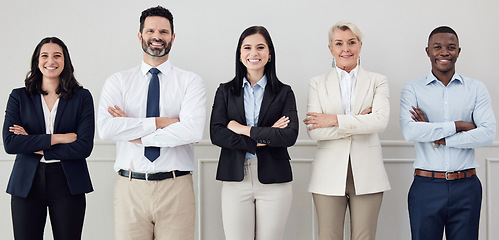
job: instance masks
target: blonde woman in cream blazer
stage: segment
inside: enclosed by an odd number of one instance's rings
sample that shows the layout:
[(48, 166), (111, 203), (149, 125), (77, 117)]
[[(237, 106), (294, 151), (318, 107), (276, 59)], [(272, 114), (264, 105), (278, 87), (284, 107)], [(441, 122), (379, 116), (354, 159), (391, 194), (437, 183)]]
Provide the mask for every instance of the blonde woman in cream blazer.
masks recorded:
[(351, 240), (370, 239), (375, 239), (378, 215), (382, 200), (383, 192), (389, 190), (390, 186), (383, 162), (380, 142), (378, 136), (378, 132), (382, 132), (387, 126), (389, 115), (389, 91), (386, 76), (364, 70), (358, 63), (358, 57), (362, 46), (360, 30), (353, 24), (349, 22), (339, 22), (330, 29), (329, 36), (329, 48), (335, 60), (334, 68), (331, 72), (312, 78), (310, 83), (307, 118), (303, 121), (308, 127), (308, 133), (311, 139), (317, 140), (318, 146), (313, 164), (309, 190), (313, 195), (318, 217), (320, 240), (343, 240), (343, 234), (345, 213), (348, 205), (351, 218)]

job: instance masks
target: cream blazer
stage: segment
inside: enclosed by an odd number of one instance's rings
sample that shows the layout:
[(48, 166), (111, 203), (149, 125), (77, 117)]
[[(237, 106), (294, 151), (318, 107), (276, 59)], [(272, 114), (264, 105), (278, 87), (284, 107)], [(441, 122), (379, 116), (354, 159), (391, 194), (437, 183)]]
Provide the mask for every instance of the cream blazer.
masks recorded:
[[(389, 181), (384, 166), (378, 132), (382, 132), (387, 126), (390, 111), (388, 82), (386, 77), (377, 73), (369, 72), (359, 67), (356, 84), (354, 92), (355, 98), (352, 108), (352, 115), (344, 115), (341, 98), (339, 81), (336, 69), (328, 73), (312, 78), (310, 82), (308, 100), (308, 112), (315, 112), (327, 114), (336, 114), (338, 118), (338, 126), (326, 128), (319, 128), (308, 132), (310, 138), (317, 141), (317, 149), (313, 165), (308, 191), (314, 193), (333, 196), (345, 196), (348, 162), (350, 157), (356, 193), (358, 195), (382, 192), (390, 189)], [(359, 115), (363, 110), (372, 107), (372, 113), (365, 115)]]

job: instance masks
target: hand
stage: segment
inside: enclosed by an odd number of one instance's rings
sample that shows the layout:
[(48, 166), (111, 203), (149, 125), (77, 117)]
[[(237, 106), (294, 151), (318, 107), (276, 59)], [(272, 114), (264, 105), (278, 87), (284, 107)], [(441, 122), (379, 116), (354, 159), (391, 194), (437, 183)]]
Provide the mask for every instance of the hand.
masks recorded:
[(9, 127), (9, 131), (12, 132), (17, 135), (28, 135), (24, 128), (22, 126), (16, 125), (11, 126), (13, 127)]
[(44, 154), (43, 150), (41, 150), (33, 153), (40, 155), (44, 155)]
[(142, 144), (141, 138), (136, 138), (138, 139), (130, 140), (129, 141), (129, 142), (138, 144)]
[(77, 139), (77, 134), (75, 133), (68, 133), (64, 134), (52, 134), (51, 137), (51, 145), (60, 144), (72, 143), (73, 142)]
[(318, 128), (324, 128), (336, 126), (338, 125), (338, 122), (337, 115), (331, 115), (320, 113), (309, 112), (307, 115), (308, 117), (302, 121), (307, 125), (313, 125), (307, 129), (312, 130)]
[(126, 113), (120, 108), (116, 105), (115, 104), (114, 108), (112, 107), (108, 107), (108, 111), (114, 119), (115, 116), (116, 117), (127, 117)]
[(436, 148), (440, 145), (446, 145), (445, 137), (444, 139), (443, 137), (442, 139), (434, 141), (434, 147)]
[(417, 122), (428, 122), (428, 121), (423, 111), (418, 107), (411, 106), (414, 111), (410, 110), (409, 111), (412, 115), (412, 119)]
[(243, 125), (234, 120), (232, 120), (227, 124), (227, 128), (235, 133), (242, 135), (250, 136), (251, 127)]
[(366, 115), (372, 113), (372, 108), (368, 108), (366, 109), (359, 114), (361, 115)]
[(283, 116), (271, 126), (274, 128), (286, 128), (288, 126), (289, 122), (290, 122), (289, 117)]

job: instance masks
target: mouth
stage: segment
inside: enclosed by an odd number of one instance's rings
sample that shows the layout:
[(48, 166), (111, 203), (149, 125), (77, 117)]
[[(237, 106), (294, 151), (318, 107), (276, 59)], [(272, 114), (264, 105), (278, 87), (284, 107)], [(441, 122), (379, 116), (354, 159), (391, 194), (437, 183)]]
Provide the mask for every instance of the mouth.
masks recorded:
[(251, 63), (256, 63), (261, 61), (261, 59), (249, 59), (247, 60)]
[(50, 70), (55, 70), (59, 67), (45, 67), (45, 69)]
[(437, 62), (444, 63), (448, 63), (452, 60), (448, 59), (437, 59)]
[(352, 55), (342, 55), (339, 57), (344, 58), (349, 58), (354, 56)]

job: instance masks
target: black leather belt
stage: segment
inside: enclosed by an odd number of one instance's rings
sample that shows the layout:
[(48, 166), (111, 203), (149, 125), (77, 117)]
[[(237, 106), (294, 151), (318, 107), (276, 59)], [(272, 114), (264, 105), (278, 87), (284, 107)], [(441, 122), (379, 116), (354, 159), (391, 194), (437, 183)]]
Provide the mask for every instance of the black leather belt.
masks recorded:
[(176, 170), (171, 172), (167, 172), (151, 173), (152, 174), (146, 173), (134, 172), (132, 171), (120, 169), (118, 172), (119, 175), (131, 179), (136, 179), (152, 181), (157, 181), (166, 179), (171, 178), (179, 177), (184, 175), (191, 174), (191, 172), (189, 171), (180, 171)]

